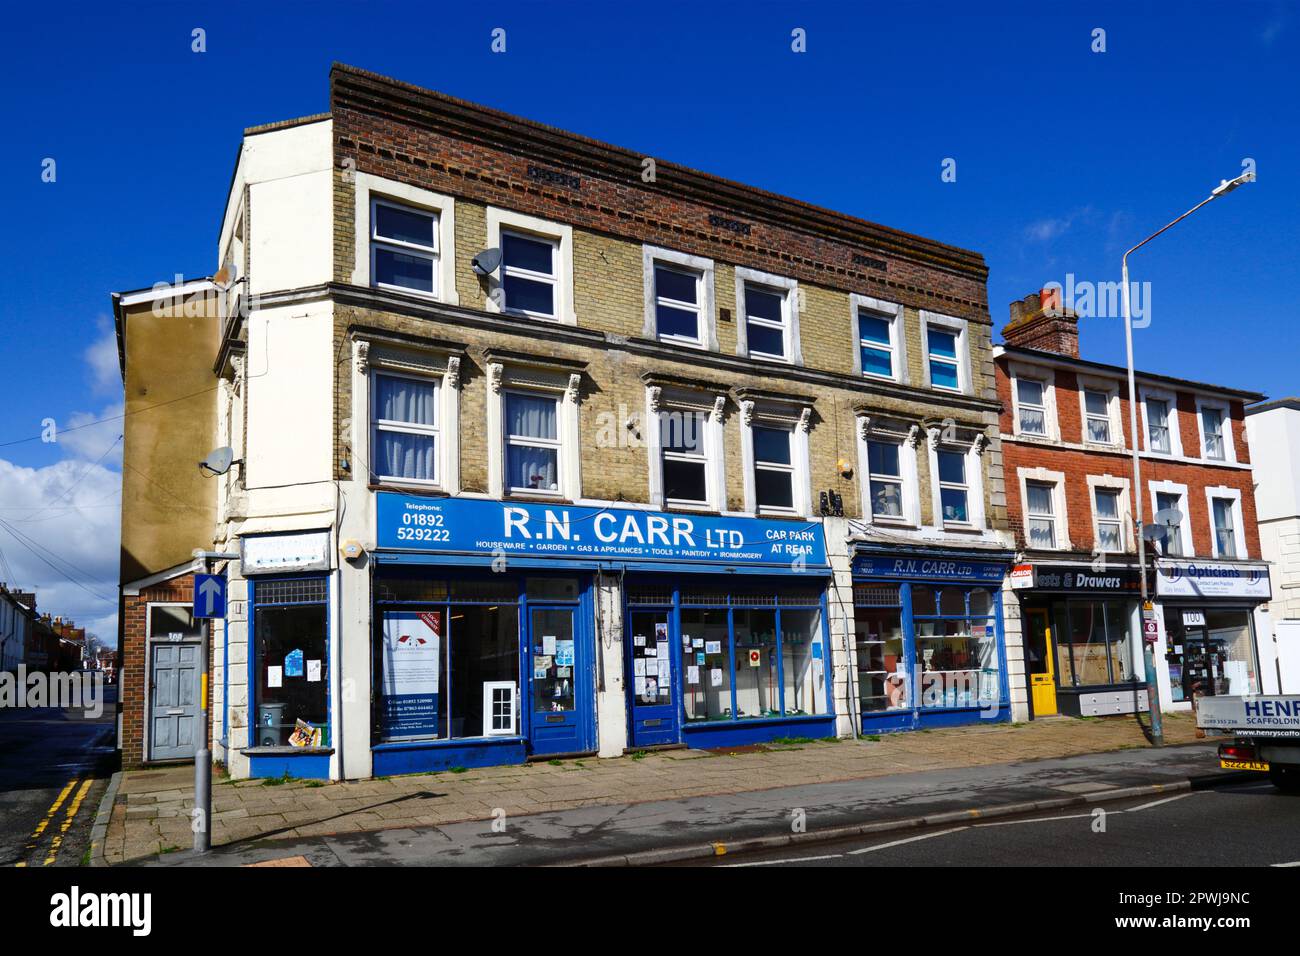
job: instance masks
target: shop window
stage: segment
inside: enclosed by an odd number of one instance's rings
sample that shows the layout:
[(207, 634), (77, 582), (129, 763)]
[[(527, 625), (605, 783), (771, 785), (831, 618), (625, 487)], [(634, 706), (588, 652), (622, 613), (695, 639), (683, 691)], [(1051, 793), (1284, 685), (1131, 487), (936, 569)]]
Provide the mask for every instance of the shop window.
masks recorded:
[[(691, 722), (731, 719), (732, 660), (729, 639), (728, 611), (724, 609), (683, 608), (680, 613), (680, 625), (684, 653), (689, 655), (689, 661), (684, 662), (685, 680), (684, 704), (686, 721)], [(684, 651), (688, 639), (692, 650)]]
[(703, 507), (708, 505), (708, 461), (705, 438), (706, 416), (701, 412), (672, 410), (660, 412), (660, 429), (662, 453), (663, 482), (665, 505), (672, 506)]
[(1047, 436), (1046, 388), (1043, 382), (1021, 377), (1016, 380), (1017, 388), (1018, 422), (1020, 433), (1038, 436)]
[(756, 425), (752, 426), (756, 504), (759, 511), (793, 512), (794, 508), (794, 465), (792, 451), (792, 433), (790, 429)]
[(747, 719), (779, 716), (781, 712), (777, 650), (776, 612), (772, 610), (746, 610), (734, 611), (735, 656), (736, 718)]
[(817, 715), (827, 712), (825, 688), (825, 660), (823, 654), (821, 615), (820, 608), (800, 610), (782, 610), (780, 616), (780, 640), (782, 657), (783, 695), (784, 714), (788, 716)]
[(377, 372), (373, 377), (373, 459), (376, 478), (435, 484), (439, 481), (438, 464), (439, 423), (438, 408), (439, 387), (437, 381)]
[(1044, 549), (1053, 549), (1057, 547), (1056, 522), (1054, 511), (1055, 489), (1053, 485), (1037, 482), (1026, 482), (1026, 508), (1028, 543), (1031, 548)]
[(1097, 487), (1094, 491), (1095, 512), (1097, 532), (1098, 551), (1110, 553), (1124, 551), (1124, 539), (1120, 505), (1120, 490)]
[(903, 485), (900, 459), (901, 443), (871, 440), (867, 442), (871, 508), (873, 517), (903, 518)]
[(505, 395), (506, 484), (509, 491), (555, 496), (559, 494), (561, 442), (559, 430), (559, 398), (547, 395), (510, 392)]
[[(376, 733), (381, 740), (455, 739), (518, 734), (519, 635), (518, 586), (514, 580), (505, 582), (507, 595), (497, 582), (485, 582), (485, 591), (462, 590), (459, 601), (491, 601), (506, 598), (499, 603), (457, 603), (456, 599), (428, 606), (384, 607), (381, 611), (380, 634), (376, 644), (377, 708)], [(376, 594), (392, 593), (403, 579), (381, 579)]]
[(902, 625), (901, 610), (895, 609), (856, 607), (854, 615), (860, 709), (863, 714), (910, 708), (910, 671), (906, 655)]
[(430, 211), (372, 198), (371, 209), (371, 277), (376, 286), (423, 293), (433, 296), (438, 295), (438, 216)]
[(1131, 644), (1129, 637), (1129, 604), (1121, 601), (1062, 602), (1056, 609), (1057, 622), (1056, 627), (1060, 681), (1062, 686), (1085, 687), (1124, 683), (1130, 680), (1134, 673)]
[(1215, 550), (1215, 557), (1232, 558), (1237, 557), (1235, 514), (1235, 502), (1232, 498), (1215, 497), (1211, 499)]
[(969, 522), (968, 505), (968, 491), (966, 469), (966, 456), (963, 452), (941, 449), (936, 454), (942, 513), (942, 518), (945, 523), (956, 523), (963, 524)]
[(1085, 427), (1085, 440), (1094, 443), (1111, 444), (1112, 440), (1109, 396), (1103, 392), (1088, 389), (1084, 393)]
[(943, 588), (936, 593), (931, 587), (913, 585), (912, 590), (912, 609), (915, 634), (915, 655), (913, 664), (917, 677), (918, 704), (925, 708), (944, 708), (986, 706), (1000, 697), (1000, 663), (998, 651), (996, 621), (991, 595), (984, 589)]
[(255, 746), (289, 746), (292, 741), (295, 746), (330, 746), (328, 695), (329, 671), (327, 648), (327, 584), (323, 578), (254, 582), (254, 608), (253, 633), (256, 706)]
[(501, 235), (501, 287), (504, 293), (503, 310), (542, 319), (555, 319), (558, 315), (556, 306), (558, 241), (551, 238), (502, 230)]
[(1214, 609), (1166, 606), (1164, 611), (1167, 640), (1167, 657), (1172, 701), (1189, 700), (1196, 696), (1232, 695), (1252, 695), (1259, 692), (1250, 611), (1243, 609)]

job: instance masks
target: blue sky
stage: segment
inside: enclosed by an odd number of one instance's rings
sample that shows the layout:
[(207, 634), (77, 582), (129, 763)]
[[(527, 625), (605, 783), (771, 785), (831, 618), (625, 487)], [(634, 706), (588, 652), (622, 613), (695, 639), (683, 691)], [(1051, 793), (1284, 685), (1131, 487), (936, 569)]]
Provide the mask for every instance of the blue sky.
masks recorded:
[[(7, 146), (0, 154), (4, 220), (0, 230), (3, 413), (0, 417), (0, 520), (28, 537), (22, 544), (0, 524), (0, 580), (43, 589), (42, 608), (72, 615), (111, 636), (116, 569), (117, 423), (64, 432), (57, 444), (30, 440), (50, 417), (63, 429), (121, 411), (108, 293), (214, 270), (219, 220), (242, 127), (327, 110), (329, 64), (338, 60), (982, 253), (990, 266), (989, 306), (1000, 329), (1010, 302), (1048, 282), (1115, 282), (1122, 252), (1255, 161), (1258, 181), (1207, 207), (1134, 257), (1133, 279), (1150, 283), (1150, 326), (1137, 334), (1138, 364), (1150, 370), (1259, 390), (1275, 397), (1299, 392), (1296, 306), (1300, 149), (1294, 97), (1300, 86), (1300, 7), (1278, 2), (1143, 4), (745, 3), (247, 3), (94, 6), (21, 4), (8, 11), (0, 47)], [(1084, 356), (1122, 364), (1122, 326), (1112, 317), (1083, 322)], [(506, 29), (506, 53), (491, 53), (491, 30)], [(793, 29), (806, 30), (807, 53), (791, 52)], [(206, 53), (190, 50), (194, 28), (206, 30)], [(56, 160), (56, 181), (41, 182), (44, 159)], [(956, 182), (940, 178), (945, 159), (956, 160)], [(1105, 30), (1105, 53), (1092, 52), (1096, 28)]]

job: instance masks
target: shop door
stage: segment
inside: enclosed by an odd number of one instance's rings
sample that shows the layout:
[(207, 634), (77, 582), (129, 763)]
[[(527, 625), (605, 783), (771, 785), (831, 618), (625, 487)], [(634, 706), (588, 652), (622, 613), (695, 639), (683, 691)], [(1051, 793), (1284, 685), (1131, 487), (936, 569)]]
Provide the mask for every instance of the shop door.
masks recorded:
[(550, 607), (530, 605), (529, 620), (529, 641), (532, 671), (531, 690), (531, 749), (534, 754), (583, 753), (591, 749), (583, 711), (590, 699), (589, 675), (585, 663), (585, 652), (578, 647), (575, 631), (576, 608), (572, 607)]
[(672, 614), (665, 611), (633, 611), (629, 613), (629, 626), (627, 630), (627, 677), (630, 705), (630, 744), (633, 748), (678, 743), (680, 739), (678, 725), (674, 674)]
[(1056, 696), (1053, 643), (1048, 614), (1045, 609), (1027, 609), (1026, 614), (1026, 669), (1029, 676), (1034, 717), (1055, 716), (1058, 712)]
[(150, 733), (149, 760), (191, 759), (195, 753), (195, 743), (199, 730), (198, 686), (199, 680), (199, 646), (191, 643), (159, 643), (152, 645), (150, 688)]

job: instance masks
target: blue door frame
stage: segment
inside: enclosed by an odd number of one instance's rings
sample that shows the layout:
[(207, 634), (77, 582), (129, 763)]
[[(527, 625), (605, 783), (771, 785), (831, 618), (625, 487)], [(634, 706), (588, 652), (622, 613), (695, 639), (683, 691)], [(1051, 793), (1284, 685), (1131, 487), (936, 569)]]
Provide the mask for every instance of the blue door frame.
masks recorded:
[[(628, 608), (629, 619), (627, 649), (625, 664), (629, 690), (630, 746), (637, 747), (669, 745), (680, 742), (678, 674), (681, 663), (678, 613), (676, 609), (660, 608)], [(637, 661), (647, 662), (640, 665), (647, 669), (649, 661), (654, 660), (657, 672), (665, 654), (669, 663), (668, 694), (663, 695), (661, 674), (654, 675), (656, 691), (652, 702), (645, 693), (637, 694)], [(646, 654), (651, 645), (656, 653), (652, 656)]]
[[(519, 705), (523, 723), (522, 733), (529, 741), (529, 752), (536, 755), (595, 752), (595, 680), (592, 578), (587, 574), (580, 574), (578, 601), (549, 600), (528, 600), (526, 587), (521, 587), (520, 651), (521, 655), (521, 699)], [(572, 685), (572, 710), (541, 710), (534, 685), (535, 665), (541, 662), (548, 625), (540, 622), (546, 614), (553, 615), (552, 622), (567, 614), (571, 620), (571, 638), (573, 642), (573, 660), (568, 669)]]

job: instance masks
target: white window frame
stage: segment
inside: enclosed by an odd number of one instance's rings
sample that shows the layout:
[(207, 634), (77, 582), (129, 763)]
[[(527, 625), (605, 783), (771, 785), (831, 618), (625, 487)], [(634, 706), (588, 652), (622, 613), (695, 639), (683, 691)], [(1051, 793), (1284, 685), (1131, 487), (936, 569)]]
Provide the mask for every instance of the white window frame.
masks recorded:
[[(1214, 399), (1197, 396), (1196, 400), (1198, 433), (1200, 442), (1200, 457), (1208, 462), (1235, 464), (1237, 459), (1232, 431), (1231, 409), (1228, 403)], [(1204, 413), (1208, 409), (1219, 411), (1221, 418), (1223, 458), (1208, 457)]]
[[(1008, 364), (1008, 371), (1011, 379), (1012, 421), (1014, 435), (1036, 441), (1060, 441), (1060, 434), (1056, 400), (1055, 371), (1048, 367), (1013, 362)], [(1042, 390), (1042, 407), (1044, 419), (1044, 430), (1042, 434), (1024, 431), (1021, 426), (1019, 386), (1021, 378), (1041, 384)]]
[[(459, 458), (460, 356), (396, 346), (359, 339), (353, 343), (353, 393), (352, 420), (355, 424), (351, 431), (352, 475), (377, 484), (426, 490), (435, 489), (454, 495), (460, 491)], [(375, 435), (376, 431), (374, 415), (375, 373), (435, 382), (438, 387), (437, 412), (437, 478), (434, 483), (412, 479), (380, 478), (374, 465)]]
[[(809, 470), (809, 448), (808, 435), (811, 417), (811, 406), (792, 405), (785, 409), (768, 403), (745, 399), (740, 401), (742, 430), (741, 440), (745, 512), (752, 514), (811, 517), (811, 492)], [(792, 507), (788, 509), (767, 506), (760, 508), (757, 503), (756, 475), (757, 465), (754, 452), (753, 429), (755, 425), (777, 429), (789, 429), (791, 434)]]
[[(371, 477), (376, 483), (409, 485), (440, 488), (445, 469), (444, 438), (442, 428), (445, 413), (443, 405), (443, 383), (438, 377), (417, 375), (383, 368), (373, 368), (370, 373), (371, 412), (369, 417), (371, 433), (371, 450), (379, 449), (379, 432), (386, 431), (432, 437), (435, 442), (435, 474), (433, 479), (415, 479), (381, 474), (376, 463), (371, 461)], [(435, 387), (435, 425), (428, 426), (378, 418), (374, 397), (378, 395), (377, 378), (382, 377), (405, 379), (430, 384)]]
[[(797, 280), (748, 268), (737, 266), (734, 271), (736, 311), (737, 355), (756, 359), (802, 365), (803, 361), (799, 335), (799, 292)], [(783, 336), (784, 354), (780, 355), (755, 351), (749, 348), (747, 328), (750, 318), (747, 313), (746, 301), (747, 285), (754, 285), (765, 291), (779, 295), (782, 301), (780, 328)], [(770, 320), (754, 319), (755, 323), (764, 327), (777, 328)]]
[[(849, 295), (850, 309), (850, 341), (854, 343), (853, 358), (855, 375), (871, 379), (890, 380), (903, 384), (908, 383), (906, 337), (903, 330), (904, 310), (901, 304), (887, 302), (867, 296), (854, 293)], [(866, 344), (861, 337), (859, 322), (859, 314), (864, 311), (889, 322), (891, 359), (893, 374), (889, 376), (881, 376), (876, 373), (866, 372), (863, 368), (861, 350)], [(871, 343), (870, 347), (879, 348), (879, 343)]]
[[(1102, 554), (1100, 528), (1102, 522), (1097, 509), (1096, 495), (1098, 490), (1117, 492), (1117, 502), (1118, 520), (1120, 527), (1120, 550), (1115, 552), (1107, 551), (1106, 554), (1128, 554), (1136, 548), (1133, 536), (1133, 510), (1131, 502), (1129, 479), (1105, 474), (1103, 475), (1087, 475), (1089, 506), (1092, 518), (1094, 553)], [(1117, 519), (1105, 519), (1109, 523)]]
[[(1231, 560), (1244, 560), (1248, 558), (1246, 547), (1245, 531), (1242, 508), (1242, 492), (1238, 489), (1222, 486), (1213, 486), (1205, 489), (1210, 537), (1213, 557)], [(1232, 501), (1233, 535), (1236, 554), (1230, 557), (1223, 554), (1220, 550), (1214, 514), (1214, 499), (1223, 499)]]
[[(970, 349), (969, 324), (968, 320), (921, 309), (920, 314), (922, 352), (924, 380), (926, 387), (943, 392), (953, 393), (970, 394), (972, 390), (972, 377), (970, 361)], [(956, 335), (956, 362), (958, 386), (955, 390), (944, 386), (934, 385), (930, 372), (931, 356), (928, 340), (928, 333), (931, 326)], [(943, 357), (940, 361), (947, 363), (952, 361)]]
[[(498, 499), (509, 498), (578, 501), (581, 497), (581, 474), (579, 434), (580, 375), (576, 373), (492, 360), (487, 360), (487, 392), (488, 490), (490, 496)], [(513, 490), (505, 487), (507, 448), (505, 392), (554, 398), (558, 401), (557, 435), (558, 439), (557, 490)]]
[[(985, 531), (984, 480), (982, 464), (982, 454), (985, 440), (983, 435), (978, 435), (964, 450), (959, 443), (941, 441), (942, 431), (937, 427), (930, 427), (927, 432), (928, 458), (933, 526), (940, 529), (951, 528), (961, 530)], [(967, 522), (947, 522), (943, 516), (941, 492), (944, 484), (939, 481), (938, 454), (939, 449), (965, 454), (965, 486), (967, 494)]]
[[(710, 259), (650, 245), (642, 245), (643, 273), (644, 321), (642, 333), (644, 337), (672, 344), (712, 351), (718, 351), (715, 317), (714, 262)], [(693, 339), (678, 335), (660, 335), (657, 325), (657, 307), (659, 298), (655, 283), (655, 269), (658, 264), (675, 271), (693, 274), (697, 280), (697, 307), (675, 300), (666, 300), (674, 308), (698, 311), (697, 338)]]
[[(1080, 440), (1085, 445), (1103, 448), (1120, 448), (1125, 446), (1118, 386), (1112, 382), (1078, 376), (1078, 389), (1081, 429)], [(1090, 417), (1100, 417), (1090, 414), (1087, 407), (1087, 396), (1089, 392), (1105, 396), (1110, 442), (1098, 442), (1089, 437), (1088, 422)]]
[(1179, 499), (1178, 510), (1182, 512), (1183, 519), (1178, 528), (1179, 533), (1180, 553), (1174, 558), (1189, 559), (1195, 556), (1187, 485), (1173, 482), (1152, 480), (1149, 484), (1149, 501), (1153, 522), (1155, 513), (1159, 510), (1157, 494), (1173, 495)]
[[(652, 506), (663, 509), (720, 512), (724, 510), (725, 480), (725, 465), (723, 423), (725, 396), (706, 393), (692, 394), (655, 385), (646, 385), (646, 422), (651, 424), (644, 437), (648, 456), (649, 497)], [(706, 501), (701, 503), (675, 499), (669, 503), (664, 496), (662, 429), (664, 415), (698, 414), (703, 416), (703, 445), (705, 461)]]
[[(1177, 398), (1176, 393), (1156, 388), (1142, 386), (1140, 389), (1142, 409), (1143, 441), (1143, 453), (1150, 456), (1169, 458), (1180, 458), (1183, 454), (1179, 425)], [(1148, 408), (1148, 400), (1153, 398), (1165, 402), (1168, 410), (1169, 452), (1153, 450), (1151, 442), (1151, 429)]]
[[(512, 497), (533, 497), (560, 498), (564, 496), (564, 483), (563, 476), (567, 458), (564, 439), (563, 414), (563, 400), (561, 396), (535, 390), (507, 387), (502, 391), (502, 403), (503, 420), (502, 429), (503, 449), (508, 473), (508, 452), (511, 447), (553, 449), (556, 454), (556, 489), (543, 489), (509, 486), (503, 476), (503, 488), (506, 494)], [(556, 411), (556, 437), (552, 439), (526, 436), (513, 436), (507, 427), (504, 416), (511, 396), (554, 401)]]
[[(518, 685), (512, 681), (490, 681), (483, 683), (483, 708), (484, 724), (482, 730), (482, 736), (486, 737), (503, 736), (515, 736), (518, 731), (518, 704), (519, 700)], [(508, 690), (510, 694), (511, 724), (509, 728), (503, 729), (497, 729), (493, 727), (494, 716), (493, 701), (494, 692), (500, 690)]]
[[(921, 438), (920, 426), (914, 424), (906, 434), (873, 427), (873, 417), (867, 414), (859, 414), (856, 419), (856, 439), (858, 459), (858, 472), (862, 477), (859, 483), (861, 520), (868, 525), (919, 527), (921, 522), (917, 453)], [(870, 486), (871, 479), (869, 445), (872, 441), (899, 444), (899, 466), (901, 475), (902, 513), (900, 517), (878, 516), (873, 513)]]
[[(377, 288), (426, 296), (438, 300), (441, 287), (440, 263), (441, 255), (441, 246), (439, 241), (438, 214), (430, 210), (394, 201), (382, 196), (372, 195), (370, 213), (370, 266), (373, 285)], [(412, 257), (427, 260), (430, 264), (432, 290), (428, 292), (398, 285), (384, 283), (375, 278), (377, 274), (375, 263), (377, 253), (380, 248), (406, 254)], [(378, 218), (377, 209), (382, 206), (392, 209), (424, 215), (431, 219), (431, 246), (425, 246), (401, 240), (379, 236), (376, 231)]]
[(529, 239), (552, 243), (554, 274), (549, 276), (524, 270), (511, 269), (512, 273), (534, 281), (554, 282), (554, 316), (507, 308), (503, 310), (497, 301), (507, 269), (503, 260), (497, 272), (487, 277), (487, 289), (486, 310), (539, 321), (577, 326), (577, 317), (574, 310), (573, 255), (573, 227), (489, 205), (486, 210), (487, 246), (503, 250), (503, 233), (513, 233)]
[(1031, 482), (1049, 485), (1053, 488), (1053, 511), (1056, 518), (1055, 548), (1041, 550), (1069, 551), (1074, 549), (1071, 541), (1068, 508), (1065, 492), (1065, 473), (1037, 467), (1031, 468), (1017, 468), (1017, 479), (1019, 487), (1022, 520), (1025, 524), (1026, 543), (1028, 547), (1027, 525), (1028, 511), (1027, 485)]
[[(1056, 511), (1056, 501), (1057, 497), (1055, 484), (1033, 480), (1026, 480), (1024, 485), (1025, 489), (1024, 508), (1024, 525), (1026, 540), (1026, 546), (1035, 550), (1056, 550), (1060, 539), (1058, 533), (1059, 521)], [(1028, 496), (1028, 491), (1031, 486), (1046, 488), (1049, 493), (1051, 512), (1046, 514), (1031, 512)], [(1032, 521), (1045, 521), (1051, 524), (1051, 545), (1045, 548), (1032, 544), (1030, 534)]]
[(452, 197), (362, 172), (354, 172), (354, 228), (355, 238), (353, 285), (369, 287), (373, 285), (372, 212), (375, 200), (398, 206), (406, 206), (435, 215), (437, 219), (437, 242), (436, 293), (431, 294), (398, 286), (377, 286), (386, 290), (455, 305), (459, 305), (455, 269), (455, 201)]
[(710, 489), (710, 462), (708, 432), (708, 414), (700, 410), (677, 409), (660, 410), (657, 418), (661, 447), (665, 420), (675, 416), (684, 416), (688, 415), (697, 417), (700, 442), (697, 450), (689, 451), (671, 451), (662, 447), (659, 460), (662, 475), (665, 461), (677, 461), (697, 464), (701, 467), (704, 477), (705, 492), (703, 500), (694, 500), (681, 498), (670, 498), (665, 495), (663, 501), (664, 507), (682, 509), (708, 509), (713, 498)]

